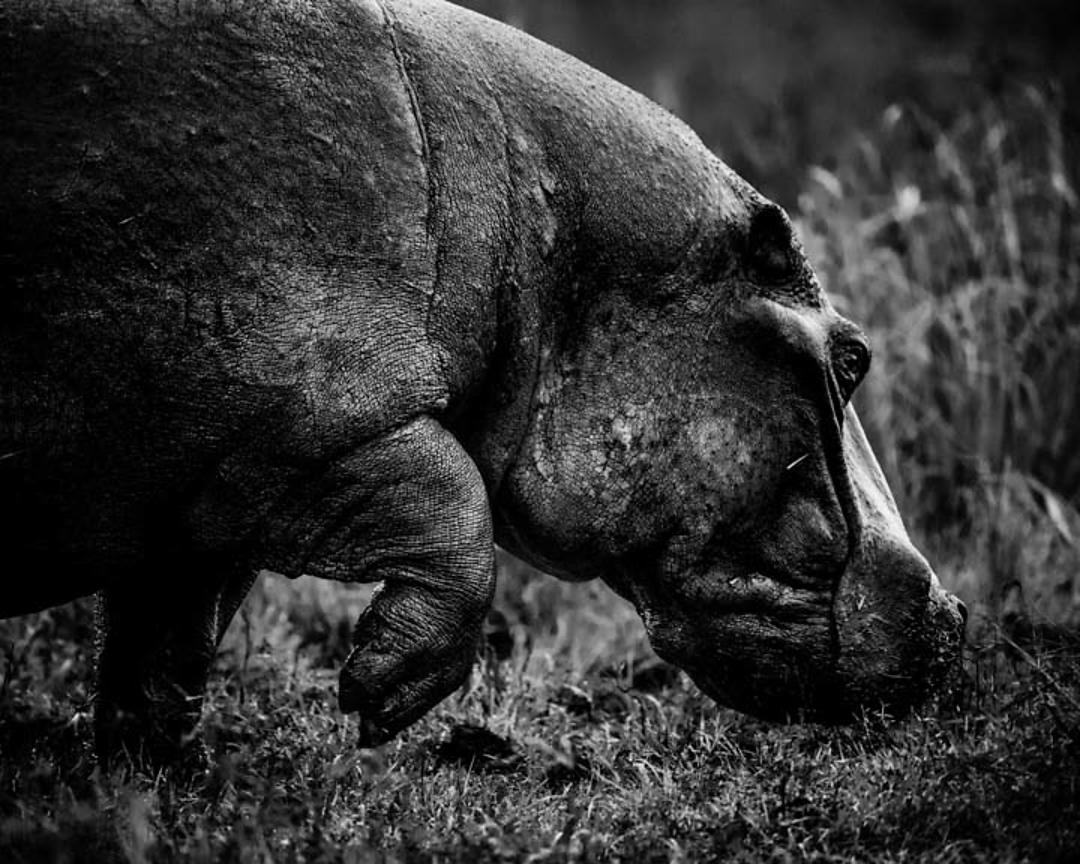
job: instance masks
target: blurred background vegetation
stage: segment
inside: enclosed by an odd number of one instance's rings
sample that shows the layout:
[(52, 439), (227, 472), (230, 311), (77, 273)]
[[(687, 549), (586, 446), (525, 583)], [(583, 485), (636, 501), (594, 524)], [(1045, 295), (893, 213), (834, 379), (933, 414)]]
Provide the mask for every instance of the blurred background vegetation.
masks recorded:
[(711, 149), (792, 214), (832, 301), (867, 330), (875, 350), (874, 370), (858, 395), (857, 407), (910, 527), (948, 585), (1017, 630), (1039, 620), (1063, 624), (1080, 620), (1080, 243), (1076, 191), (1080, 126), (1080, 31), (1068, 0), (822, 0), (811, 4), (782, 0), (544, 0), (465, 0), (465, 5), (503, 19), (565, 49), (656, 100), (688, 122)]
[[(558, 46), (652, 98), (687, 121), (710, 147), (763, 192), (793, 206), (809, 165), (836, 167), (853, 132), (875, 122), (887, 104), (911, 100), (934, 116), (952, 116), (970, 107), (980, 95), (995, 95), (1018, 81), (1075, 91), (1080, 82), (1080, 41), (1071, 0), (819, 0), (802, 3), (786, 0), (461, 0), (461, 4), (504, 20)], [(1079, 105), (1073, 99), (1069, 122), (1077, 129)]]

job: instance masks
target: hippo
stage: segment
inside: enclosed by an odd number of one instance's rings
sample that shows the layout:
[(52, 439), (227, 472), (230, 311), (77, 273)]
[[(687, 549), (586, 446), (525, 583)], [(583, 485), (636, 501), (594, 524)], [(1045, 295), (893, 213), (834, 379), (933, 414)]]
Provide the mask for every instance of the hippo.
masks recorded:
[(193, 726), (217, 644), (259, 570), (382, 585), (357, 623), (338, 694), (370, 746), (391, 739), (464, 683), (495, 586), (494, 544), (563, 579), (602, 579), (636, 606), (657, 654), (682, 668), (716, 702), (769, 720), (841, 722), (879, 708), (900, 716), (938, 690), (960, 651), (964, 613), (913, 545), (849, 400), (871, 361), (866, 336), (834, 310), (809, 265), (788, 217), (710, 152), (687, 126), (644, 97), (518, 30), (439, 0), (96, 0), (8, 0), (0, 14), (0, 538), (5, 560), (0, 615), (19, 615), (96, 592), (98, 608), (95, 731), (99, 751), (172, 752)]

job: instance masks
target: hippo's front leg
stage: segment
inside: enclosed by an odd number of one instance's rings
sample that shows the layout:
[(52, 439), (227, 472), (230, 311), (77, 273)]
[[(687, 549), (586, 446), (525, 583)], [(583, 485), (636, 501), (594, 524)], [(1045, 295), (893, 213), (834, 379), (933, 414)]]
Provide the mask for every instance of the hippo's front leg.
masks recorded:
[(310, 553), (289, 569), (335, 579), (384, 583), (356, 625), (353, 649), (340, 676), (340, 708), (360, 715), (362, 741), (371, 745), (391, 738), (452, 692), (468, 675), (494, 587), (493, 543), (490, 510), (479, 470), (452, 435), (433, 419), (422, 417), (385, 436), (367, 444), (334, 465), (295, 505), (305, 509), (287, 516), (286, 533), (276, 540)]

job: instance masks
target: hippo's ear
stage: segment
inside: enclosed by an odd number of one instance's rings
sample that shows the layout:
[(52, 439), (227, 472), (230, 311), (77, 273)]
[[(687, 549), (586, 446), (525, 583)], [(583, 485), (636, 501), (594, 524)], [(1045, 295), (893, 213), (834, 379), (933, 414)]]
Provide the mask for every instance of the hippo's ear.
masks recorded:
[(770, 202), (764, 205), (753, 214), (746, 240), (744, 264), (751, 278), (757, 283), (764, 286), (775, 286), (789, 283), (797, 277), (797, 249), (791, 222), (781, 208)]

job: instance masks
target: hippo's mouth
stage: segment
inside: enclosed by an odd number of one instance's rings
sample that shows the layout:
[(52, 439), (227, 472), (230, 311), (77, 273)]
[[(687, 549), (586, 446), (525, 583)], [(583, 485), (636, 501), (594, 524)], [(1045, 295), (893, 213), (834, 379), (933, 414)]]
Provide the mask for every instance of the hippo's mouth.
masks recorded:
[(671, 615), (644, 615), (651, 644), (659, 656), (685, 670), (698, 687), (717, 702), (764, 719), (783, 721), (824, 719), (830, 708), (836, 705), (840, 689), (836, 674), (836, 644), (829, 598), (774, 583), (772, 588), (761, 586), (721, 608), (712, 604), (700, 607), (700, 614), (689, 620)]
[(656, 597), (633, 597), (647, 626), (651, 644), (661, 657), (684, 669), (701, 690), (721, 704), (769, 720), (784, 722), (846, 722), (866, 711), (902, 716), (943, 686), (955, 669), (963, 631), (962, 606), (940, 588), (922, 558), (877, 542), (855, 555), (838, 580), (827, 586), (800, 586), (761, 574), (734, 577), (712, 568), (707, 575), (690, 580), (680, 603), (658, 602)]

